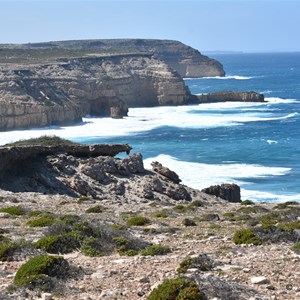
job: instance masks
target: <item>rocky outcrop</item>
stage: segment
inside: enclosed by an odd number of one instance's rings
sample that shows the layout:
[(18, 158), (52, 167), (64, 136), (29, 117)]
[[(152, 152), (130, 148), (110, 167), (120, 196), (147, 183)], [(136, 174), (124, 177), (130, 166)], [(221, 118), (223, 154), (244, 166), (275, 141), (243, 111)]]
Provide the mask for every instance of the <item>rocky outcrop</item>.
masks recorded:
[(222, 64), (215, 60), (203, 55), (197, 50), (178, 41), (170, 40), (144, 39), (103, 39), (99, 40), (88, 40), (66, 41), (43, 43), (32, 43), (30, 44), (18, 45), (18, 50), (27, 50), (38, 51), (42, 49), (46, 50), (47, 49), (61, 53), (67, 50), (86, 52), (94, 53), (97, 52), (134, 52), (134, 53), (138, 52), (154, 54), (158, 58), (162, 60), (178, 72), (183, 77), (203, 77), (224, 76), (225, 74)]
[(160, 163), (156, 161), (157, 162), (152, 162), (151, 164), (153, 171), (154, 171), (160, 174), (174, 182), (177, 183), (177, 184), (181, 182), (181, 180), (178, 175), (173, 171), (166, 167), (165, 167)]
[(209, 188), (202, 189), (202, 192), (212, 195), (214, 195), (230, 202), (241, 202), (240, 188), (238, 185), (234, 184), (221, 184), (223, 185), (218, 185), (207, 187)]
[(253, 92), (240, 92), (224, 91), (220, 91), (220, 92), (204, 94), (202, 95), (195, 95), (195, 97), (194, 102), (199, 103), (204, 103), (223, 102), (229, 101), (246, 102), (265, 102), (264, 97), (264, 95), (259, 93)]
[(20, 128), (58, 124), (63, 124), (81, 121), (82, 117), (88, 114), (96, 116), (110, 116), (117, 118), (127, 115), (128, 107), (186, 104), (190, 97), (190, 93), (179, 75), (165, 63), (154, 58), (150, 55), (134, 54), (125, 54), (121, 55), (95, 55), (72, 58), (62, 58), (58, 61), (47, 64), (0, 64), (0, 130), (9, 130)]
[(118, 154), (124, 152), (128, 154), (132, 148), (127, 144), (119, 144), (87, 145), (72, 145), (67, 145), (45, 146), (41, 145), (25, 146), (18, 146), (0, 147), (0, 179), (8, 169), (13, 169), (23, 162), (28, 160), (31, 161), (37, 157), (51, 155), (58, 155), (63, 153), (67, 155), (71, 155), (75, 157), (89, 157), (108, 156), (113, 157)]
[[(38, 192), (48, 194), (66, 194), (73, 197), (83, 195), (101, 199), (103, 198), (121, 196), (134, 201), (146, 201), (144, 199), (172, 201), (185, 200), (190, 202), (191, 198), (190, 192), (182, 185), (164, 175), (145, 170), (141, 153), (135, 153), (123, 159), (114, 158), (117, 153), (125, 152), (129, 154), (131, 148), (128, 144), (120, 145), (92, 145), (88, 146), (75, 144), (64, 144), (62, 145), (47, 146), (41, 145), (0, 147), (0, 189), (16, 192)], [(172, 171), (168, 170), (168, 174), (172, 174)]]

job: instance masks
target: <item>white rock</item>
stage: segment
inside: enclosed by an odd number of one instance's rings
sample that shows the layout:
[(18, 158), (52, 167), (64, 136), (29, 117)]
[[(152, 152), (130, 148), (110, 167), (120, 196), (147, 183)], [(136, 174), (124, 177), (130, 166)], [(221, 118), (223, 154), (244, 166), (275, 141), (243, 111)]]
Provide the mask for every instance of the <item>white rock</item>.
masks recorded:
[(43, 293), (41, 296), (43, 300), (52, 300), (53, 299), (53, 295), (50, 293)]
[(270, 282), (268, 278), (264, 276), (260, 276), (256, 277), (252, 277), (250, 280), (251, 280), (251, 283), (256, 284), (266, 284)]

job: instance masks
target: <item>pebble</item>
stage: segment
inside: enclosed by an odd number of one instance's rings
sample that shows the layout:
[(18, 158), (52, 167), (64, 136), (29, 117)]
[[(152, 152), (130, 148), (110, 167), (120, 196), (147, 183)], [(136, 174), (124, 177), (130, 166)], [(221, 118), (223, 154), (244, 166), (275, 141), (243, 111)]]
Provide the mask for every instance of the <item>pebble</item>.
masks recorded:
[(264, 276), (260, 276), (256, 277), (252, 277), (250, 280), (251, 280), (251, 283), (256, 284), (266, 284), (270, 282), (268, 278)]
[(137, 281), (143, 283), (149, 283), (150, 281), (148, 277), (146, 276), (142, 276), (138, 278), (137, 277)]
[(248, 273), (252, 270), (249, 268), (244, 268), (241, 270), (245, 273)]
[(50, 293), (43, 293), (41, 296), (42, 299), (45, 300), (52, 300), (53, 299), (53, 295)]

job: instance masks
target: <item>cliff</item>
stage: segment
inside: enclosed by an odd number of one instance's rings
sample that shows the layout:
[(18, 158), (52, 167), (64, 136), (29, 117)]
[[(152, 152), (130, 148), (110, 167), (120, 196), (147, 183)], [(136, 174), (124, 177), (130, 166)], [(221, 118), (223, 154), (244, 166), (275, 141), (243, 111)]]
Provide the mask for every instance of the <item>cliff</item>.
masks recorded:
[(6, 45), (4, 46), (17, 51), (19, 55), (23, 51), (31, 51), (38, 52), (42, 50), (48, 50), (50, 56), (52, 56), (56, 53), (66, 53), (70, 52), (93, 53), (98, 52), (102, 53), (121, 52), (127, 52), (134, 53), (138, 52), (154, 54), (157, 58), (162, 60), (178, 72), (183, 77), (203, 77), (224, 76), (225, 74), (222, 64), (215, 60), (203, 55), (197, 50), (178, 41), (170, 40), (144, 39), (102, 39), (98, 40), (89, 40), (63, 41), (43, 43), (35, 43), (20, 45)]
[[(127, 115), (128, 107), (187, 104), (190, 94), (181, 77), (171, 68), (163, 62), (148, 54), (103, 54), (85, 55), (78, 57), (64, 58), (52, 57), (43, 51), (32, 54), (30, 61), (21, 59), (24, 51), (11, 53), (12, 60), (2, 58), (2, 64), (0, 64), (0, 130), (9, 130), (20, 128), (77, 122), (85, 115), (121, 117)], [(19, 58), (23, 63), (18, 63)]]

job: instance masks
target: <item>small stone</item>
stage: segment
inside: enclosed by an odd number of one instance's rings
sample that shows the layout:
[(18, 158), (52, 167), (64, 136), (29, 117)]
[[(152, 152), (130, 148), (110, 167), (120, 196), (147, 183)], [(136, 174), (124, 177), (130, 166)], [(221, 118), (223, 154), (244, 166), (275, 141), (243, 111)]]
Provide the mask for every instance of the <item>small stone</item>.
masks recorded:
[(269, 279), (263, 276), (259, 276), (257, 277), (253, 277), (249, 280), (251, 280), (251, 283), (256, 284), (266, 284), (270, 282)]
[(142, 283), (149, 283), (150, 281), (148, 277), (146, 276), (142, 276), (140, 277), (136, 280)]
[(41, 296), (43, 300), (52, 300), (53, 299), (53, 295), (50, 293), (43, 293)]
[(249, 268), (244, 268), (242, 269), (244, 273), (249, 273), (251, 269)]
[(142, 297), (146, 294), (145, 293), (144, 291), (140, 291), (136, 294), (140, 297)]

